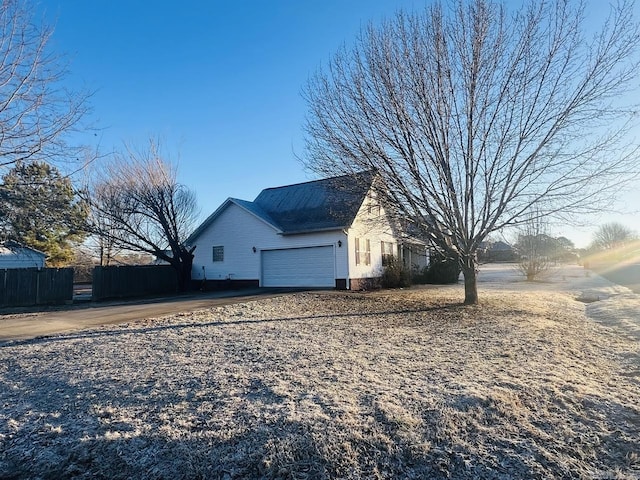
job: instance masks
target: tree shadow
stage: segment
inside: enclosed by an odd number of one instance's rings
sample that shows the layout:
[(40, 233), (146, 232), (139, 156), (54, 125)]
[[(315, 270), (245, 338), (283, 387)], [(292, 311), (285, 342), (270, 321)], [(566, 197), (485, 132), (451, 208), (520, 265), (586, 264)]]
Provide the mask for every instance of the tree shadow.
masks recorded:
[(406, 309), (388, 310), (371, 312), (334, 313), (293, 317), (285, 317), (266, 319), (245, 319), (225, 321), (221, 320), (205, 322), (182, 323), (135, 328), (124, 328), (114, 325), (100, 329), (93, 329), (78, 333), (60, 334), (29, 339), (0, 341), (0, 348), (29, 345), (36, 345), (54, 342), (92, 338), (117, 336), (127, 334), (145, 334), (166, 331), (173, 331), (206, 327), (218, 327), (238, 325), (278, 323), (288, 322), (325, 320), (334, 318), (339, 319), (359, 317), (364, 318), (375, 318), (390, 315), (396, 315), (448, 311), (456, 312), (467, 307), (461, 304), (445, 305), (415, 309)]
[[(229, 479), (238, 478), (295, 478), (316, 479), (339, 478), (516, 478), (574, 477), (572, 466), (589, 467), (595, 472), (635, 471), (631, 453), (637, 446), (638, 411), (631, 406), (594, 396), (583, 402), (581, 418), (567, 417), (567, 423), (574, 432), (593, 433), (594, 442), (585, 449), (570, 437), (554, 437), (556, 425), (549, 419), (541, 418), (536, 436), (502, 405), (498, 406), (491, 398), (469, 393), (453, 394), (441, 405), (402, 406), (401, 397), (393, 396), (390, 407), (375, 390), (361, 394), (354, 422), (343, 421), (341, 408), (331, 405), (331, 399), (310, 391), (304, 398), (316, 405), (320, 414), (299, 407), (294, 396), (287, 397), (254, 372), (247, 378), (246, 388), (230, 393), (203, 374), (185, 389), (148, 390), (144, 385), (136, 389), (123, 378), (121, 386), (107, 385), (108, 377), (99, 381), (73, 377), (73, 371), (49, 374), (22, 369), (16, 361), (10, 361), (3, 376), (0, 403), (6, 405), (0, 424), (0, 479), (128, 478), (178, 479), (183, 478)], [(591, 424), (584, 423), (591, 418), (604, 418), (609, 432), (598, 437)], [(411, 409), (421, 422), (405, 422), (395, 409)], [(212, 384), (206, 399), (197, 395), (199, 389)], [(593, 458), (584, 458), (587, 449), (594, 452)], [(232, 400), (234, 409), (225, 402)]]

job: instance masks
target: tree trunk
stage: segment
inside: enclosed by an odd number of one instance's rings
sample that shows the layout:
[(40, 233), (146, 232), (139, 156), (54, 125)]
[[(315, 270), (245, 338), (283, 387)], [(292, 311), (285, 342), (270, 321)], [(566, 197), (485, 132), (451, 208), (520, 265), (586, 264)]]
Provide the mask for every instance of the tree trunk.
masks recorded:
[(191, 250), (182, 249), (179, 254), (179, 262), (173, 267), (177, 269), (178, 277), (178, 283), (179, 291), (183, 292), (187, 290), (190, 286), (193, 260), (194, 257), (193, 252), (196, 248), (192, 248)]
[(462, 272), (464, 277), (465, 291), (464, 305), (469, 305), (478, 304), (477, 282), (476, 261), (472, 255), (463, 259), (462, 266)]

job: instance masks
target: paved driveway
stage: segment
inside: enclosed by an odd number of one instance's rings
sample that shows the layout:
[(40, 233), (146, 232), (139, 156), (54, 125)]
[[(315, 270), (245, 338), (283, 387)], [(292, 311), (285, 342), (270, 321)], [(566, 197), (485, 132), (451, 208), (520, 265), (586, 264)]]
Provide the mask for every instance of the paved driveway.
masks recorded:
[(21, 314), (0, 314), (0, 342), (27, 339), (62, 333), (67, 333), (97, 326), (122, 323), (158, 316), (209, 308), (215, 306), (242, 302), (285, 294), (292, 290), (282, 289), (250, 289), (250, 290), (196, 293), (168, 298), (113, 302), (98, 304), (89, 304), (51, 311)]

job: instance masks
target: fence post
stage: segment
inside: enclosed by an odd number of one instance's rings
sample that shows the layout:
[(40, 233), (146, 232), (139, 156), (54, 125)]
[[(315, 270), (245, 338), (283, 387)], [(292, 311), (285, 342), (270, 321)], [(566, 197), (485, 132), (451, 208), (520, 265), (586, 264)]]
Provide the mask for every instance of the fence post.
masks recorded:
[(7, 271), (8, 270), (4, 269), (2, 270), (3, 276), (2, 282), (3, 286), (2, 293), (0, 296), (0, 306), (4, 307), (8, 305), (7, 284)]
[(40, 289), (41, 277), (41, 270), (39, 267), (36, 272), (36, 282), (35, 301), (35, 305), (39, 305), (41, 301)]

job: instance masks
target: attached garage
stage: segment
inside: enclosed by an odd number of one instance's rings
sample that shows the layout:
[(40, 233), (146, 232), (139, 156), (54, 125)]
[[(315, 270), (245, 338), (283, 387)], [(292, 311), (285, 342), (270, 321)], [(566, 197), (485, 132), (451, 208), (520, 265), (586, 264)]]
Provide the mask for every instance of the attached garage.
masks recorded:
[(335, 287), (335, 258), (333, 246), (318, 246), (312, 247), (271, 250), (261, 251), (262, 279), (261, 287)]

